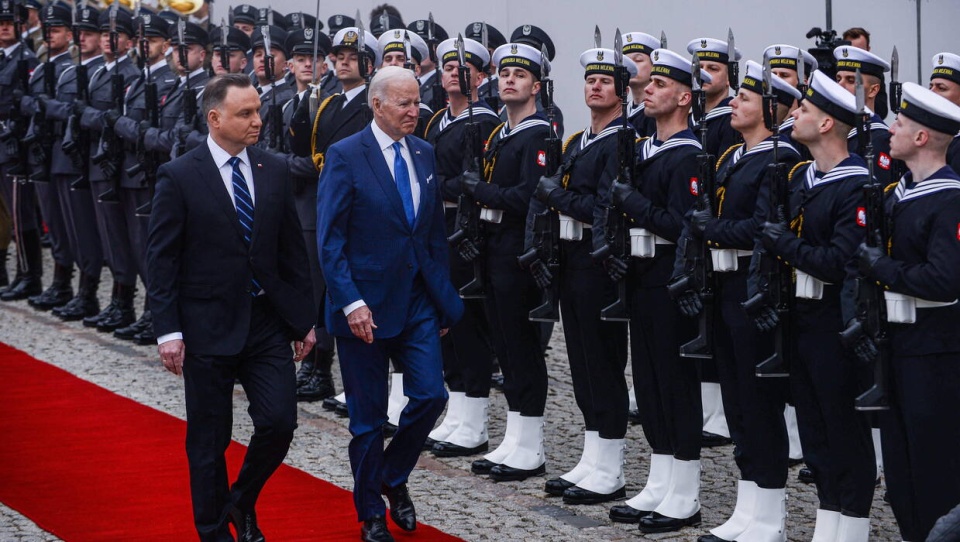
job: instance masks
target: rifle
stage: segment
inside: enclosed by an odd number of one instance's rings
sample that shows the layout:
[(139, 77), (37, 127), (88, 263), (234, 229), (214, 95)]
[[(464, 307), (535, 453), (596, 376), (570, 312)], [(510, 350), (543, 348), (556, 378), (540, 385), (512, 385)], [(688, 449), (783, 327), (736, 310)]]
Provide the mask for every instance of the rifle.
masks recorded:
[(728, 56), (728, 60), (727, 64), (729, 85), (733, 89), (734, 93), (738, 92), (740, 84), (739, 75), (739, 64), (736, 58), (735, 38), (731, 28), (728, 28), (727, 52)]
[[(108, 173), (109, 188), (97, 196), (100, 203), (119, 204), (120, 200), (119, 193), (122, 173), (123, 151), (123, 143), (118, 134), (111, 127), (105, 127), (103, 134), (103, 140), (106, 144), (101, 146), (101, 151), (92, 158), (93, 163), (99, 165), (108, 161), (112, 165), (104, 170)], [(112, 107), (118, 116), (123, 115), (125, 91), (124, 79), (119, 70), (121, 59), (118, 52), (119, 46), (119, 34), (116, 24), (119, 2), (113, 2), (109, 14), (109, 47), (115, 63), (110, 82)]]
[(407, 69), (416, 74), (416, 64), (413, 59), (412, 52), (412, 46), (409, 37), (408, 31), (404, 30), (404, 45), (405, 59), (403, 67)]
[(27, 59), (23, 53), (29, 48), (23, 35), (21, 29), (26, 16), (26, 7), (15, 1), (14, 32), (20, 39), (20, 50), (16, 68), (14, 98), (6, 124), (6, 131), (0, 135), (0, 143), (10, 149), (9, 154), (17, 153), (17, 160), (8, 168), (7, 173), (16, 182), (22, 182), (27, 172), (27, 166), (29, 158), (27, 146), (22, 143), (28, 129), (30, 119), (21, 114), (18, 95), (28, 95), (30, 91), (29, 81), (30, 70)]
[(435, 66), (435, 75), (432, 81), (432, 94), (434, 103), (428, 104), (435, 111), (445, 107), (443, 100), (444, 92), (441, 79), (442, 76), (438, 58), (436, 52), (438, 42), (436, 38), (435, 25), (432, 12), (428, 12), (427, 42), (430, 58)]
[(901, 101), (902, 97), (902, 83), (898, 81), (899, 63), (899, 54), (896, 46), (894, 46), (891, 58), (891, 80), (889, 84), (889, 102), (890, 110), (896, 114), (900, 112)]
[[(52, 120), (47, 119), (45, 110), (41, 105), (32, 118), (32, 128), (20, 143), (28, 150), (31, 157), (31, 172), (28, 177), (28, 181), (48, 183), (50, 179), (50, 159), (53, 149), (54, 129)], [(50, 27), (42, 25), (43, 38), (47, 45), (47, 60), (42, 65), (43, 87), (42, 92), (49, 97), (55, 96), (56, 90), (56, 66), (52, 61)], [(29, 94), (33, 94), (33, 89), (28, 87)]]
[[(755, 367), (756, 377), (789, 377), (790, 351), (789, 333), (794, 299), (792, 290), (793, 284), (791, 269), (767, 251), (763, 250), (759, 253), (759, 273), (766, 278), (766, 291), (759, 292), (741, 304), (747, 314), (755, 314), (769, 302), (774, 306), (778, 320), (774, 338), (774, 353)], [(773, 162), (767, 165), (768, 177), (771, 183), (769, 216), (782, 223), (789, 223), (789, 194), (786, 164), (780, 163), (778, 151), (780, 132), (780, 124), (777, 120), (777, 100), (770, 69), (770, 58), (767, 54), (764, 59), (764, 86), (766, 91), (763, 96), (763, 107), (764, 121), (767, 127), (773, 134)], [(799, 67), (803, 61), (801, 53), (798, 59), (798, 73), (803, 69)]]
[[(500, 101), (498, 96), (493, 94), (492, 75), (488, 69), (486, 74), (487, 79), (486, 91), (487, 95), (484, 100), (493, 110), (499, 114), (500, 106)], [(484, 49), (485, 50), (489, 50), (488, 43), (488, 25), (483, 21), (481, 28), (481, 43)]]
[[(889, 410), (888, 378), (890, 362), (889, 336), (886, 323), (887, 319), (883, 288), (864, 277), (858, 277), (856, 283), (856, 292), (857, 322), (840, 334), (842, 344), (850, 349), (864, 333), (876, 344), (876, 353), (873, 360), (874, 380), (872, 387), (855, 399), (855, 409), (862, 411)], [(883, 205), (884, 187), (874, 176), (874, 149), (867, 128), (870, 122), (870, 117), (864, 105), (864, 90), (860, 70), (856, 71), (856, 97), (859, 114), (859, 132), (867, 134), (865, 142), (861, 136), (865, 151), (864, 157), (868, 164), (870, 182), (863, 188), (866, 199), (866, 206), (865, 210), (867, 231), (866, 244), (871, 247), (886, 247), (888, 236), (886, 218)]]
[[(480, 222), (480, 209), (474, 198), (462, 193), (458, 199), (456, 222), (457, 230), (446, 239), (454, 248), (466, 243), (472, 244), (474, 255), (471, 259), (473, 266), (473, 279), (458, 290), (462, 299), (482, 299), (486, 297), (483, 276), (483, 263), (477, 252), (483, 240)], [(481, 172), (482, 152), (479, 125), (474, 121), (472, 92), (469, 67), (467, 66), (462, 35), (458, 35), (456, 43), (459, 63), (458, 72), (458, 80), (460, 91), (467, 98), (468, 118), (465, 128), (466, 151), (464, 158), (466, 171)]]
[(230, 51), (228, 37), (229, 29), (224, 18), (223, 20), (222, 18), (220, 28), (220, 61), (222, 69), (227, 73), (230, 73)]
[[(713, 327), (713, 276), (709, 267), (712, 260), (710, 250), (704, 240), (693, 236), (687, 241), (686, 252), (693, 269), (692, 274), (671, 283), (668, 288), (672, 295), (696, 286), (703, 305), (698, 318), (698, 335), (692, 340), (680, 346), (680, 357), (712, 359)], [(700, 82), (700, 68), (698, 56), (694, 56), (691, 63), (692, 79), (692, 91), (694, 98), (694, 113), (699, 129), (702, 148), (698, 155), (699, 177), (696, 207), (698, 211), (708, 210), (715, 216), (712, 201), (712, 196), (715, 189), (715, 157), (708, 152), (706, 145), (706, 96)]]
[[(268, 109), (268, 117), (270, 124), (270, 132), (268, 135), (268, 147), (277, 152), (283, 152), (282, 147), (283, 142), (282, 133), (283, 126), (282, 115), (282, 110), (276, 99), (277, 89), (272, 86), (270, 94), (271, 103)], [(272, 42), (270, 34), (270, 27), (265, 25), (261, 27), (264, 43), (264, 66), (265, 76), (272, 85), (276, 82), (275, 59), (272, 53)]]
[[(90, 159), (89, 134), (80, 125), (80, 114), (73, 114), (68, 118), (61, 148), (70, 158), (73, 164), (80, 172), (79, 176), (70, 182), (70, 190), (90, 189), (89, 176)], [(87, 103), (89, 99), (88, 76), (87, 67), (83, 62), (82, 55), (78, 55), (75, 66), (76, 74), (75, 82), (77, 87), (76, 100), (80, 103)], [(76, 25), (77, 9), (86, 9), (86, 0), (83, 0), (73, 12), (73, 24), (74, 42), (79, 44), (81, 40), (81, 32)]]
[[(533, 241), (530, 249), (518, 257), (518, 263), (523, 268), (527, 268), (536, 260), (543, 262), (553, 277), (558, 277), (560, 264), (559, 257), (559, 215), (546, 209), (534, 215), (533, 232)], [(548, 137), (545, 141), (545, 176), (553, 176), (559, 168), (562, 152), (562, 143), (554, 128), (555, 114), (553, 95), (553, 82), (549, 75), (551, 70), (545, 44), (541, 49), (541, 68), (542, 72), (540, 97), (550, 126)], [(555, 279), (541, 291), (541, 304), (529, 311), (528, 320), (538, 322), (559, 322), (559, 280)]]
[[(145, 184), (149, 188), (150, 196), (147, 202), (135, 209), (135, 215), (143, 217), (151, 215), (153, 194), (157, 178), (157, 170), (160, 160), (157, 153), (146, 150), (144, 142), (145, 130), (141, 129), (137, 142), (137, 163), (126, 171), (131, 179), (143, 171)], [(141, 69), (146, 65), (145, 78), (144, 96), (146, 111), (146, 120), (150, 128), (159, 128), (159, 109), (157, 84), (153, 78), (147, 63), (149, 48), (149, 44), (145, 34), (144, 21), (140, 18), (140, 37), (139, 41), (140, 55), (143, 59)]]
[[(365, 85), (369, 87), (372, 75), (372, 70), (370, 70), (368, 62), (373, 62), (367, 56), (366, 51), (365, 30), (359, 9), (356, 12), (356, 21), (358, 32), (358, 42), (357, 46), (358, 62), (358, 68), (362, 77), (364, 77)], [(372, 119), (372, 113), (366, 100), (362, 105), (362, 113), (365, 123)]]
[[(621, 32), (617, 28), (614, 39), (615, 87), (621, 102), (621, 125), (617, 133), (617, 158), (619, 166), (617, 179), (613, 182), (629, 185), (633, 183), (635, 149), (636, 141), (635, 132), (629, 124), (628, 115), (628, 99), (630, 74), (623, 61)], [(631, 257), (631, 248), (628, 219), (623, 213), (611, 204), (604, 210), (606, 217), (605, 244), (590, 254), (595, 261), (602, 261), (611, 253), (625, 262)], [(601, 310), (600, 319), (605, 321), (628, 322), (630, 318), (628, 309), (627, 280), (625, 276), (617, 280), (617, 299), (610, 305)], [(599, 30), (595, 29), (595, 42), (599, 45)]]
[[(182, 112), (185, 125), (197, 129), (198, 110), (197, 95), (196, 91), (190, 84), (190, 69), (188, 63), (188, 46), (185, 42), (185, 23), (183, 19), (180, 19), (177, 24), (178, 42), (178, 55), (181, 68), (185, 73), (186, 78), (183, 89), (183, 101)], [(177, 130), (176, 155), (181, 156), (187, 152), (186, 142), (186, 138), (189, 133), (185, 130)], [(265, 44), (268, 43), (268, 38), (268, 33), (265, 37)]]
[[(309, 119), (315, 119), (319, 107), (321, 91), (319, 73), (320, 73), (319, 66), (320, 59), (319, 54), (320, 14), (320, 0), (317, 0), (316, 7), (314, 32), (312, 37), (313, 41), (313, 52), (311, 68), (312, 69), (311, 82), (313, 87), (308, 94), (308, 105)], [(291, 113), (291, 119), (296, 115), (296, 110)], [(294, 121), (290, 120), (292, 125)]]
[(805, 96), (807, 91), (806, 76), (805, 72), (806, 68), (805, 60), (802, 51), (798, 47), (797, 60), (797, 69), (798, 83), (796, 87), (801, 94), (801, 97)]

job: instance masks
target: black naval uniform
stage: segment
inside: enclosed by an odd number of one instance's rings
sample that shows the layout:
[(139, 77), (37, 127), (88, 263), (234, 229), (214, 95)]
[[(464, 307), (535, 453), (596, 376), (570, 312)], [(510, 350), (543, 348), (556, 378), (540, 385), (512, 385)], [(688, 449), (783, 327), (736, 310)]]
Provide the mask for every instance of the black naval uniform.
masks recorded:
[[(450, 391), (463, 392), (470, 398), (484, 398), (489, 396), (493, 358), (494, 353), (490, 329), (482, 300), (464, 300), (465, 312), (461, 320), (451, 328), (441, 341), (444, 364), (444, 378)], [(448, 235), (456, 231), (456, 203), (461, 193), (459, 178), (467, 165), (465, 130), (469, 114), (466, 108), (458, 117), (452, 117), (448, 107), (437, 112), (427, 127), (426, 140), (434, 146), (437, 162), (437, 175), (440, 183), (445, 210), (445, 217)], [(481, 139), (489, 135), (499, 123), (499, 117), (484, 102), (478, 101), (473, 104), (473, 114)], [(473, 263), (464, 261), (455, 249), (450, 251), (451, 280), (457, 289), (473, 280)]]
[(947, 155), (947, 164), (956, 172), (960, 172), (960, 135), (958, 135), (953, 138), (948, 148)]
[(673, 273), (684, 216), (693, 205), (699, 175), (697, 157), (702, 147), (690, 130), (682, 130), (665, 141), (658, 140), (655, 135), (640, 144), (634, 178), (635, 191), (617, 207), (631, 219), (630, 228), (644, 228), (658, 237), (653, 258), (630, 257), (628, 274), (631, 349), (634, 385), (642, 427), (654, 454), (666, 454), (682, 461), (700, 460), (702, 424), (702, 406), (698, 360), (679, 357), (679, 348), (696, 336), (696, 320), (684, 317), (668, 294), (667, 287)]
[(421, 76), (419, 80), (420, 85), (421, 103), (425, 103), (432, 111), (438, 111), (447, 107), (447, 96), (440, 82), (441, 74), (440, 70), (434, 70), (434, 71)]
[(853, 252), (864, 237), (864, 228), (858, 222), (858, 212), (864, 205), (863, 187), (869, 179), (865, 162), (858, 155), (851, 155), (829, 172), (815, 171), (815, 162), (803, 164), (793, 172), (791, 180), (791, 203), (792, 229), (767, 248), (788, 265), (805, 272), (824, 282), (822, 300), (796, 298), (792, 340), (795, 353), (790, 371), (791, 397), (796, 408), (805, 462), (815, 472), (820, 508), (856, 517), (869, 517), (876, 478), (876, 466), (870, 427), (867, 418), (854, 410), (854, 399), (862, 392), (855, 360), (840, 344), (839, 333), (854, 315), (853, 287), (848, 280)]
[(540, 292), (531, 274), (517, 265), (517, 257), (524, 252), (525, 226), (531, 197), (538, 181), (545, 171), (545, 140), (550, 134), (549, 122), (542, 114), (534, 113), (512, 128), (503, 124), (490, 136), (485, 157), (485, 179), (476, 188), (474, 199), (485, 208), (503, 211), (500, 223), (483, 222), (484, 241), (480, 251), (485, 261), (486, 297), (484, 301), (494, 347), (504, 378), (503, 390), (510, 411), (518, 411), (523, 417), (543, 417), (547, 393), (547, 372), (541, 342), (542, 326), (527, 319), (529, 312), (540, 304)]
[(792, 134), (795, 120), (792, 116), (788, 116), (780, 125), (780, 135), (781, 141), (789, 143), (799, 154), (802, 161), (810, 161), (813, 159), (807, 147), (793, 139)]
[(631, 103), (628, 112), (628, 118), (630, 123), (640, 137), (652, 137), (656, 131), (656, 120), (652, 117), (645, 115), (645, 104), (642, 102), (638, 104)]
[[(884, 186), (897, 181), (900, 173), (906, 169), (901, 162), (890, 157), (890, 137), (889, 128), (878, 115), (873, 114), (870, 123), (870, 136), (875, 157), (874, 172), (875, 178)], [(858, 128), (854, 127), (848, 134), (848, 151), (852, 154), (862, 154), (858, 148)]]
[[(740, 141), (740, 137), (737, 131), (733, 129), (730, 123), (730, 117), (732, 110), (730, 104), (734, 97), (726, 97), (705, 115), (704, 121), (706, 125), (706, 151), (718, 158), (724, 151)], [(690, 128), (696, 134), (700, 134), (700, 128), (694, 121), (695, 119), (691, 115), (690, 120)]]
[[(736, 449), (734, 456), (743, 480), (755, 482), (760, 488), (776, 489), (785, 487), (788, 467), (788, 443), (783, 414), (787, 387), (784, 379), (760, 379), (756, 377), (756, 366), (774, 353), (774, 337), (772, 333), (761, 333), (740, 305), (748, 299), (747, 279), (756, 233), (768, 214), (770, 185), (774, 181), (769, 176), (768, 164), (773, 163), (773, 138), (769, 137), (747, 151), (742, 143), (730, 149), (719, 160), (717, 170), (717, 219), (709, 222), (704, 232), (704, 240), (712, 250), (732, 249), (740, 251), (736, 270), (727, 272), (714, 271), (718, 311), (714, 319), (714, 353), (720, 378), (725, 414)], [(790, 143), (779, 141), (778, 157), (789, 172), (799, 160), (799, 154)]]
[(904, 541), (925, 541), (934, 523), (960, 501), (960, 423), (957, 391), (960, 386), (960, 305), (955, 302), (960, 295), (960, 193), (960, 177), (950, 167), (945, 167), (917, 183), (909, 172), (887, 196), (886, 212), (891, 234), (889, 257), (881, 258), (868, 274), (869, 279), (878, 281), (885, 289), (926, 300), (953, 303), (947, 306), (916, 309), (916, 322), (912, 324), (889, 324), (892, 365), (889, 390), (891, 409), (880, 414), (885, 477), (891, 504)]
[(618, 117), (597, 134), (584, 131), (576, 133), (566, 142), (559, 174), (564, 188), (551, 191), (545, 203), (555, 211), (583, 223), (582, 240), (560, 240), (560, 307), (575, 398), (584, 418), (585, 431), (598, 431), (600, 439), (624, 439), (627, 427), (628, 397), (624, 375), (627, 351), (627, 327), (625, 323), (601, 321), (600, 312), (616, 300), (616, 285), (608, 277), (603, 268), (590, 254), (605, 238), (605, 228), (595, 219), (597, 210), (609, 202), (609, 187), (618, 174), (617, 149), (617, 133), (623, 121)]

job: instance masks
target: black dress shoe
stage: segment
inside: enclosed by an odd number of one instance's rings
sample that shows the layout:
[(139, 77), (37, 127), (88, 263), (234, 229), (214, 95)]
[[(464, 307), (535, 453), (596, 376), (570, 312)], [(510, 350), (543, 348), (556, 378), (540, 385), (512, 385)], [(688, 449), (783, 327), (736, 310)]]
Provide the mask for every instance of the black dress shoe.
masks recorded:
[(575, 484), (559, 477), (557, 478), (551, 479), (546, 482), (544, 489), (546, 493), (552, 496), (562, 496), (566, 490), (575, 486)]
[(717, 536), (712, 534), (706, 534), (708, 535), (703, 535), (697, 538), (697, 542), (734, 542), (732, 541), (728, 541)]
[(424, 451), (428, 451), (432, 450), (434, 443), (435, 445), (438, 441), (429, 437), (427, 437), (424, 443), (423, 450)]
[(336, 407), (334, 411), (337, 415), (341, 417), (348, 418), (349, 416), (349, 411), (346, 403), (339, 403)]
[(96, 327), (102, 319), (112, 317), (113, 313), (118, 310), (116, 300), (111, 300), (110, 304), (97, 314), (85, 317), (82, 319), (84, 327)]
[(39, 276), (31, 275), (24, 275), (24, 278), (16, 284), (9, 287), (0, 295), (0, 300), (5, 301), (16, 301), (26, 299), (33, 296), (36, 296), (42, 293), (42, 284)]
[(665, 516), (656, 512), (652, 512), (648, 515), (641, 518), (639, 524), (640, 531), (644, 533), (659, 533), (676, 531), (688, 526), (698, 526), (701, 522), (701, 514), (699, 510), (692, 517), (679, 519)]
[(449, 442), (441, 441), (433, 445), (432, 452), (436, 457), (461, 457), (474, 455), (488, 451), (489, 445), (488, 440), (475, 447), (466, 447), (457, 445)]
[(233, 508), (230, 513), (230, 518), (237, 532), (237, 542), (265, 542), (264, 536), (258, 527), (255, 512), (245, 513)]
[(297, 400), (301, 402), (313, 402), (330, 398), (336, 395), (333, 383), (329, 376), (321, 373), (320, 371), (315, 370), (312, 374), (308, 376), (305, 383), (297, 386)]
[(59, 284), (55, 283), (38, 295), (28, 298), (28, 304), (36, 309), (43, 311), (50, 310), (64, 305), (70, 301), (73, 297), (73, 290), (69, 282), (63, 284)]
[(788, 467), (790, 467), (791, 468), (804, 462), (803, 458), (796, 459), (790, 458), (788, 458)]
[(637, 409), (629, 410), (628, 415), (628, 420), (631, 425), (637, 425), (641, 424), (641, 420), (638, 408)]
[(398, 430), (397, 426), (389, 422), (382, 424), (381, 428), (384, 438), (390, 438), (394, 436)]
[(335, 411), (338, 405), (343, 404), (335, 397), (329, 397), (331, 398), (324, 399), (322, 403), (322, 408), (329, 411)]
[(152, 323), (148, 328), (143, 330), (134, 337), (134, 342), (139, 345), (156, 345), (156, 337), (153, 331)]
[(375, 516), (364, 521), (361, 530), (361, 540), (364, 542), (395, 542), (389, 531), (384, 516)]
[(732, 443), (732, 439), (731, 438), (705, 431), (703, 431), (701, 443), (702, 447), (716, 447), (728, 445)]
[(52, 313), (64, 321), (75, 321), (92, 316), (97, 315), (100, 311), (99, 301), (94, 297), (78, 294), (65, 305), (52, 309)]
[(479, 460), (473, 461), (471, 465), (471, 470), (474, 474), (485, 475), (490, 474), (491, 470), (498, 464), (484, 458)]
[(815, 475), (813, 471), (808, 467), (804, 467), (799, 470), (797, 478), (800, 482), (808, 484), (812, 484), (816, 482)]
[(640, 519), (650, 514), (652, 511), (637, 510), (628, 505), (624, 504), (622, 505), (616, 505), (611, 508), (609, 512), (609, 517), (613, 522), (631, 524), (639, 523)]
[(546, 471), (544, 463), (536, 468), (527, 470), (510, 467), (504, 464), (500, 464), (493, 467), (490, 471), (489, 478), (497, 482), (508, 481), (522, 481), (534, 476), (544, 475)]
[(563, 492), (563, 500), (565, 504), (574, 505), (586, 505), (603, 503), (625, 498), (626, 494), (625, 488), (622, 487), (612, 493), (604, 494), (591, 491), (577, 486), (573, 486)]
[(114, 337), (119, 339), (132, 341), (136, 340), (137, 336), (149, 327), (152, 331), (152, 313), (148, 310), (143, 312), (140, 318), (135, 322), (128, 326), (117, 328), (113, 333)]
[(417, 525), (415, 509), (409, 494), (406, 484), (401, 484), (393, 488), (383, 485), (380, 492), (387, 497), (390, 507), (390, 515), (396, 525), (406, 531), (414, 531)]

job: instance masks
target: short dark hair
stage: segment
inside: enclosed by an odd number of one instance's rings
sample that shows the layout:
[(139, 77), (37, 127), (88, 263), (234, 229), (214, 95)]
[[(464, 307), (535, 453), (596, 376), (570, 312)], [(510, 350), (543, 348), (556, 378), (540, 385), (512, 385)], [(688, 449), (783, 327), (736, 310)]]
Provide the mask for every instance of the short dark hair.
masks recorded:
[(215, 76), (208, 81), (203, 90), (202, 109), (204, 117), (212, 110), (220, 106), (225, 98), (230, 87), (245, 88), (252, 87), (252, 82), (249, 76), (245, 74), (223, 74)]
[(864, 37), (868, 46), (870, 45), (870, 33), (865, 29), (861, 27), (853, 27), (848, 29), (843, 33), (842, 38), (845, 40), (851, 41), (860, 37)]

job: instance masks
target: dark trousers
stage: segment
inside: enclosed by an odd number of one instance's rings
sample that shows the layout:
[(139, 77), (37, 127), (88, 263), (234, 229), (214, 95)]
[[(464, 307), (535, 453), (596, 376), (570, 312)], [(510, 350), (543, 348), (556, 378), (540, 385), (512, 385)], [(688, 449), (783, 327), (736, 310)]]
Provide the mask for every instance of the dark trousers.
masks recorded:
[[(448, 396), (444, 388), (437, 313), (422, 284), (415, 284), (406, 325), (399, 335), (390, 338), (376, 339), (370, 345), (355, 337), (337, 337), (337, 345), (350, 419), (349, 426), (352, 437), (349, 446), (349, 456), (355, 483), (353, 494), (359, 521), (385, 514), (385, 505), (381, 493), (382, 486), (395, 487), (406, 482), (418, 460), (426, 438), (444, 408)], [(402, 369), (404, 393), (410, 400), (401, 415), (397, 431), (385, 450), (382, 426), (387, 422), (388, 370), (390, 359)]]
[(41, 214), (49, 232), (49, 237), (51, 244), (51, 251), (54, 262), (60, 266), (69, 268), (73, 265), (75, 258), (68, 239), (67, 227), (59, 197), (60, 185), (50, 179), (50, 182), (34, 183), (37, 200), (41, 210)]
[(561, 241), (560, 301), (561, 315), (575, 397), (584, 418), (586, 431), (599, 431), (601, 439), (623, 439), (626, 432), (629, 401), (624, 373), (627, 354), (627, 324), (600, 320), (600, 311), (615, 300), (615, 286), (601, 267), (592, 264), (588, 254), (591, 243), (590, 231), (585, 231), (583, 240), (575, 242)]
[(58, 195), (65, 220), (65, 225), (69, 243), (74, 253), (80, 271), (89, 276), (99, 277), (104, 263), (104, 258), (93, 200), (90, 189), (70, 190), (70, 185), (76, 177), (69, 175), (55, 175), (53, 181), (58, 187)]
[(960, 444), (960, 354), (949, 354), (894, 358), (892, 362), (891, 409), (880, 415), (885, 476), (891, 504), (904, 541), (925, 541), (937, 519), (960, 503)]
[(3, 197), (12, 219), (15, 229), (19, 229), (18, 235), (28, 231), (36, 230), (39, 224), (37, 212), (37, 201), (35, 187), (35, 183), (20, 180), (14, 181), (8, 174), (10, 164), (0, 166), (0, 197)]
[(861, 390), (855, 363), (841, 347), (837, 331), (805, 331), (801, 329), (796, 338), (796, 352), (790, 371), (790, 383), (792, 396), (797, 413), (799, 432), (806, 464), (815, 472), (820, 508), (828, 510), (839, 511), (854, 517), (869, 517), (876, 480), (876, 463), (868, 418), (854, 409), (854, 400)]
[(328, 332), (324, 324), (324, 308), (326, 287), (320, 266), (316, 230), (303, 229), (303, 233), (308, 255), (311, 281), (313, 288), (314, 300), (317, 307), (317, 322), (322, 323), (315, 329), (316, 339), (316, 345), (310, 355), (314, 355), (319, 351), (332, 351), (334, 347), (334, 339)]
[(630, 334), (634, 387), (642, 426), (653, 453), (673, 455), (678, 460), (690, 461), (700, 459), (702, 427), (702, 404), (698, 360), (679, 356), (679, 347), (696, 336), (696, 321), (683, 316), (669, 296), (665, 286), (646, 288), (633, 288), (630, 293)]
[[(295, 372), (290, 342), (283, 330), (280, 319), (263, 295), (254, 300), (248, 339), (242, 351), (233, 356), (192, 355), (187, 342), (184, 375), (187, 415), (187, 435), (186, 442), (195, 525), (202, 541), (232, 541), (228, 528), (228, 513), (233, 506), (244, 512), (252, 512), (259, 494), (269, 477), (281, 464), (287, 452), (297, 425)], [(255, 429), (236, 482), (229, 486), (224, 453), (230, 443), (232, 426), (232, 401), (235, 379), (239, 379), (250, 402), (248, 411)]]
[(720, 310), (714, 320), (714, 357), (719, 374), (726, 417), (735, 446), (734, 457), (740, 470), (742, 479), (755, 482), (761, 488), (773, 489), (785, 487), (788, 470), (789, 444), (783, 415), (787, 380), (783, 378), (756, 378), (756, 366), (774, 353), (774, 334), (759, 332), (740, 305), (746, 298), (746, 272), (720, 273), (717, 298)]
[(145, 285), (147, 283), (146, 242), (149, 224), (149, 217), (136, 217), (136, 209), (148, 202), (150, 197), (150, 191), (146, 188), (135, 189), (131, 188), (122, 188), (120, 191), (121, 205), (123, 213), (124, 223), (126, 227), (125, 234), (126, 246), (136, 266), (136, 271)]
[(484, 301), (494, 346), (504, 379), (503, 391), (510, 411), (519, 411), (522, 416), (533, 417), (543, 417), (547, 395), (547, 372), (541, 342), (542, 325), (529, 320), (528, 313), (540, 303), (540, 291), (529, 272), (520, 268), (514, 254), (499, 255), (490, 254), (487, 259), (487, 297)]
[(98, 196), (114, 185), (108, 181), (92, 181), (91, 190), (100, 238), (103, 244), (107, 262), (117, 283), (127, 286), (132, 286), (136, 284), (138, 267), (134, 252), (130, 248), (127, 231), (130, 226), (127, 222), (122, 203), (103, 203), (98, 201)]

